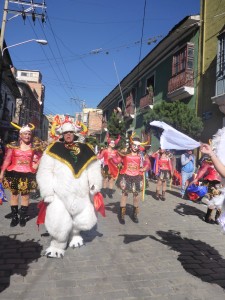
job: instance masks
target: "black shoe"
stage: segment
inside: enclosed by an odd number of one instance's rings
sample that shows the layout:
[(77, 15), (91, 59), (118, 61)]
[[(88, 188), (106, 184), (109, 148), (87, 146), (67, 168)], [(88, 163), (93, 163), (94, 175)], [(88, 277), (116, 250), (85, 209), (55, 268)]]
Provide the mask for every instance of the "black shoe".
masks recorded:
[(139, 223), (139, 222), (138, 218), (133, 216), (132, 219), (134, 223)]
[(123, 225), (125, 225), (125, 219), (123, 219), (119, 217), (118, 216), (119, 223)]
[(18, 215), (17, 217), (13, 217), (10, 224), (10, 227), (14, 227), (18, 225), (19, 221)]

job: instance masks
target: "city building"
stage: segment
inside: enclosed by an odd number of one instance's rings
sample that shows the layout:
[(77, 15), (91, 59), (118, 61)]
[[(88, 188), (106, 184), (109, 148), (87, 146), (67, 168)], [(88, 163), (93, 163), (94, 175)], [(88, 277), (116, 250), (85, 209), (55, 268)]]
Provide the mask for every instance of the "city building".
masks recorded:
[(213, 134), (215, 134), (217, 130), (225, 125), (225, 29), (224, 14), (225, 0), (216, 0), (212, 1), (208, 0), (201, 0), (201, 19), (200, 36), (198, 84), (198, 101), (197, 105), (198, 115), (202, 117), (204, 124), (204, 130), (202, 136), (202, 141), (207, 142), (211, 139)]
[(30, 123), (32, 119), (35, 123), (34, 124), (36, 128), (36, 130), (35, 128), (36, 134), (39, 138), (44, 139), (44, 135), (45, 137), (47, 133), (42, 131), (43, 118), (43, 114), (45, 94), (45, 87), (42, 83), (42, 75), (40, 71), (36, 70), (16, 70), (16, 78), (18, 83), (21, 82), (25, 83), (29, 86), (30, 90), (33, 94), (30, 99), (26, 101), (26, 99), (22, 99), (25, 110), (23, 113), (24, 115), (22, 116), (23, 120), (26, 120), (26, 115), (30, 115), (31, 116), (30, 121)]
[[(182, 101), (191, 108), (195, 109), (197, 101), (197, 92), (198, 57), (200, 16), (198, 15), (186, 17), (173, 27), (166, 37), (162, 39), (136, 67), (98, 104), (97, 108), (103, 110), (103, 122), (106, 124), (115, 108), (120, 108), (122, 112), (123, 118), (126, 124), (127, 135), (134, 131), (141, 136), (143, 141), (151, 139), (148, 135), (144, 134), (143, 122), (145, 114), (151, 110), (155, 104), (164, 101), (172, 102), (173, 101)], [(152, 136), (152, 147), (158, 147), (158, 142)]]
[[(17, 102), (21, 99), (21, 95), (15, 79), (13, 71), (11, 58), (9, 53), (7, 49), (4, 51), (4, 55), (1, 61), (0, 70), (0, 135), (2, 139), (6, 142), (13, 140), (15, 131), (13, 126), (9, 123), (16, 117), (17, 109)], [(4, 48), (7, 46), (4, 42)]]

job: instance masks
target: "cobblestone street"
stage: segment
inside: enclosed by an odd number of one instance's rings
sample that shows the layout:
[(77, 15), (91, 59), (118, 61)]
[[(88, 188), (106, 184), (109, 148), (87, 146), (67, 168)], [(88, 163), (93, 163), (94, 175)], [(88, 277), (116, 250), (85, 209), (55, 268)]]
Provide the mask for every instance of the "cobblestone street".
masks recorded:
[(169, 189), (165, 202), (154, 200), (155, 183), (151, 182), (146, 192), (145, 201), (140, 203), (139, 223), (135, 225), (130, 218), (132, 199), (130, 198), (127, 206), (126, 225), (120, 225), (117, 218), (120, 196), (118, 189), (114, 194), (113, 199), (105, 198), (106, 212), (106, 219), (99, 215), (97, 228), (83, 234), (86, 245), (78, 249), (67, 249), (63, 259), (53, 259), (43, 256), (44, 249), (49, 245), (49, 237), (42, 224), (38, 230), (36, 222), (38, 200), (32, 200), (29, 209), (31, 219), (24, 228), (20, 227), (10, 228), (10, 220), (4, 217), (9, 211), (9, 203), (4, 203), (0, 208), (1, 217), (0, 258), (0, 272), (1, 300), (13, 299), (22, 300), (48, 299), (67, 300), (139, 299), (180, 300), (187, 299), (194, 300), (225, 299), (225, 236), (221, 231), (220, 226), (208, 224), (203, 221), (207, 206), (180, 199), (177, 189)]

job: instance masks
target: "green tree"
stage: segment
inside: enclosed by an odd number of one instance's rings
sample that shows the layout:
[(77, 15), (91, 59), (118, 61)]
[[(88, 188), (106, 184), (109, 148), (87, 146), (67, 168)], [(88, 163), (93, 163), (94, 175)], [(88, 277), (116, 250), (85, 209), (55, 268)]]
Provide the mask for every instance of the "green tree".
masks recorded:
[(145, 124), (150, 124), (148, 123), (155, 120), (159, 121), (163, 121), (174, 128), (193, 138), (199, 138), (203, 129), (203, 123), (200, 117), (196, 116), (195, 110), (190, 108), (184, 103), (178, 101), (170, 103), (164, 101), (160, 103), (155, 105), (154, 105), (153, 109), (144, 117)]
[(119, 148), (121, 148), (125, 147), (126, 141), (126, 134), (125, 123), (122, 117), (119, 117), (118, 114), (117, 114), (113, 112), (108, 122), (107, 127), (110, 138), (117, 139), (119, 134), (121, 137), (121, 139), (118, 145)]

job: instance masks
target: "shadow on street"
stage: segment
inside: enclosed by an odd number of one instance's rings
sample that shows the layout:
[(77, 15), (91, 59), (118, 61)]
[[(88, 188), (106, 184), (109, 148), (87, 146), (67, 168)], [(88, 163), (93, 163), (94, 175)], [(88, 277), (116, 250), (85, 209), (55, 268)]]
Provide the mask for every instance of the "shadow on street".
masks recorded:
[(179, 203), (174, 210), (177, 213), (182, 216), (190, 215), (197, 216), (199, 219), (204, 220), (205, 214), (203, 211), (193, 206), (188, 205), (185, 203)]
[(195, 240), (187, 238), (181, 236), (179, 232), (173, 231), (171, 230), (167, 232), (161, 231), (156, 232), (159, 238), (150, 235), (149, 237), (154, 240), (168, 246), (170, 249), (178, 252), (178, 260), (186, 271), (192, 275), (198, 277), (203, 281), (208, 283), (212, 283), (216, 284), (225, 289), (225, 261), (222, 257), (217, 250), (208, 244), (199, 240)]
[(120, 236), (124, 237), (124, 241), (123, 239), (124, 244), (128, 244), (132, 242), (136, 242), (144, 239), (150, 236), (148, 235), (141, 235), (127, 234), (121, 235), (123, 234), (119, 235)]
[(0, 293), (10, 286), (10, 277), (15, 274), (23, 276), (26, 276), (29, 268), (29, 263), (34, 261), (38, 261), (36, 260), (41, 257), (42, 246), (37, 242), (33, 240), (20, 241), (16, 239), (17, 234), (12, 237), (6, 236), (0, 236), (0, 256), (2, 262), (0, 266)]

